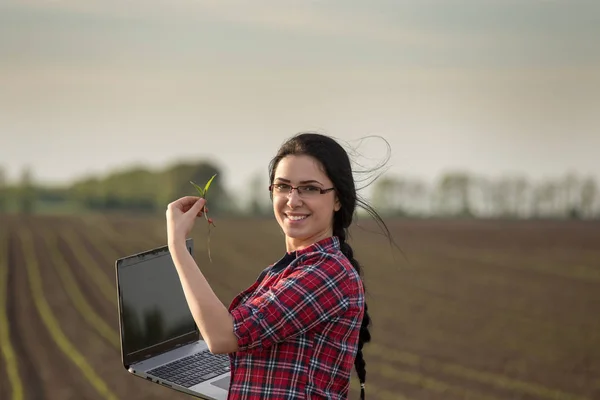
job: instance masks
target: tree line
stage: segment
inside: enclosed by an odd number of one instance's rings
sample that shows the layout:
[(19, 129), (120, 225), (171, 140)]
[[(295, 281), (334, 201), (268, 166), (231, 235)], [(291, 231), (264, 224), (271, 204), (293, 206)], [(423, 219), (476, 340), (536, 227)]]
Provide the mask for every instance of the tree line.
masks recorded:
[[(549, 218), (600, 219), (600, 194), (597, 183), (593, 177), (566, 172), (563, 176), (541, 180), (531, 180), (519, 175), (492, 177), (487, 177), (463, 171), (447, 171), (435, 181), (431, 182), (416, 178), (387, 174), (381, 176), (373, 183), (368, 200), (384, 215), (395, 217), (449, 217), (472, 218)], [(245, 205), (235, 204), (226, 189), (223, 174), (218, 166), (208, 161), (176, 163), (159, 170), (139, 166), (116, 170), (105, 176), (90, 176), (62, 186), (49, 186), (36, 183), (33, 170), (25, 167), (18, 182), (9, 185), (0, 167), (0, 212), (30, 213), (60, 210), (65, 212), (82, 211), (153, 213), (163, 212), (170, 201), (182, 196), (196, 194), (190, 180), (202, 185), (213, 175), (218, 174), (209, 191), (210, 211), (214, 216), (224, 212), (229, 214), (261, 216), (272, 213), (266, 188), (266, 172), (257, 174), (248, 182), (247, 198)]]
[(117, 170), (103, 177), (97, 176), (89, 176), (65, 185), (44, 185), (36, 183), (33, 171), (28, 167), (24, 168), (17, 183), (10, 185), (6, 183), (5, 175), (0, 169), (0, 212), (17, 212), (23, 214), (58, 210), (66, 212), (81, 211), (152, 213), (165, 211), (168, 203), (179, 197), (198, 194), (190, 182), (194, 182), (202, 186), (215, 174), (217, 175), (210, 188), (208, 196), (211, 201), (210, 213), (217, 216), (231, 205), (224, 187), (220, 169), (214, 164), (207, 162), (180, 162), (159, 170), (154, 170), (140, 166)]
[(397, 176), (383, 176), (374, 184), (372, 200), (375, 206), (388, 215), (493, 218), (555, 218), (588, 219), (600, 218), (600, 196), (597, 183), (593, 176), (583, 176), (570, 172), (558, 177), (539, 180), (531, 180), (519, 175), (500, 176), (495, 178), (459, 171), (448, 171), (431, 184), (419, 179)]

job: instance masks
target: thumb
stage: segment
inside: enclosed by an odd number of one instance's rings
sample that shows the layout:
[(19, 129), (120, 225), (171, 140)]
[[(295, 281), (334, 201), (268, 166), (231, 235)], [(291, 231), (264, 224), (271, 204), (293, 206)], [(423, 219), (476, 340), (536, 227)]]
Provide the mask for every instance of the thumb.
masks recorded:
[(200, 212), (203, 208), (206, 202), (207, 201), (203, 198), (199, 198), (194, 204), (189, 211), (193, 214), (196, 215), (200, 213)]

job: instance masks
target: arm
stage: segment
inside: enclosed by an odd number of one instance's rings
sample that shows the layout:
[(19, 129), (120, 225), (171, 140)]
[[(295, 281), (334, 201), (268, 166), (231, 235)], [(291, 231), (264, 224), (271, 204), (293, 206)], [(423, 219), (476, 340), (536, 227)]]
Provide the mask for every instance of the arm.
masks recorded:
[(332, 257), (326, 256), (316, 256), (283, 279), (261, 296), (232, 310), (234, 333), (238, 340), (238, 349), (248, 351), (260, 351), (274, 344), (303, 333), (326, 321), (334, 319), (343, 313), (349, 306), (348, 290), (349, 280), (348, 272), (340, 262)]
[(185, 241), (180, 241), (169, 246), (190, 310), (199, 329), (211, 352), (215, 354), (222, 353), (228, 353), (237, 351), (237, 339), (233, 332), (233, 319), (228, 310), (214, 293), (192, 257), (186, 248)]

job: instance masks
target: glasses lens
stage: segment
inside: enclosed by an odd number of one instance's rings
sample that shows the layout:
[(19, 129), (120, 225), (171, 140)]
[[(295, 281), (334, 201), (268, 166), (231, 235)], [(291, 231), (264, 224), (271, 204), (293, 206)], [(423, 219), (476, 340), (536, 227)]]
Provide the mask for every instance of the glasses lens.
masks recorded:
[(289, 185), (283, 184), (276, 184), (274, 185), (273, 186), (273, 191), (280, 194), (287, 194), (289, 193), (291, 188)]
[(320, 192), (319, 188), (312, 186), (302, 186), (298, 188), (299, 194), (305, 197), (311, 197), (316, 195), (320, 193)]

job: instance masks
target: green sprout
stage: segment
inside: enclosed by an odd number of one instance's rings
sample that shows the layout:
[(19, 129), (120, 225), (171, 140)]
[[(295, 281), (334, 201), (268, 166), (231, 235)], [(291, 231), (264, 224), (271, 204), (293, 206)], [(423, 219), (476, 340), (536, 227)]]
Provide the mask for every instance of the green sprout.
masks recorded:
[[(205, 204), (202, 211), (204, 216), (208, 223), (208, 231), (207, 246), (209, 259), (212, 264), (210, 248), (210, 241), (211, 225), (215, 226), (213, 219), (208, 217), (208, 209)], [(210, 186), (212, 182), (217, 175), (218, 174), (214, 174), (208, 181), (203, 188), (198, 185), (192, 181), (189, 182), (198, 190), (199, 196), (206, 199), (207, 194)]]

